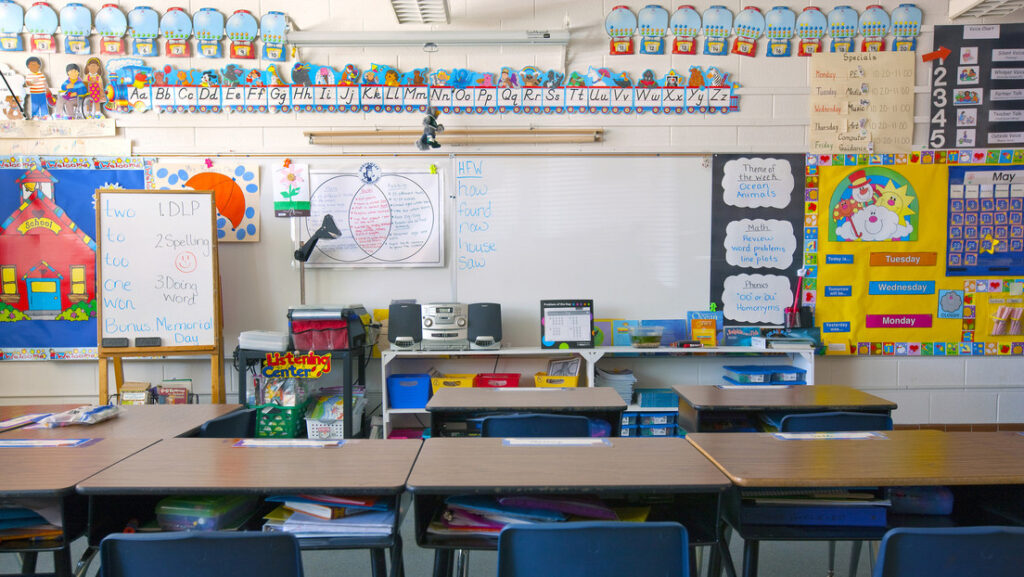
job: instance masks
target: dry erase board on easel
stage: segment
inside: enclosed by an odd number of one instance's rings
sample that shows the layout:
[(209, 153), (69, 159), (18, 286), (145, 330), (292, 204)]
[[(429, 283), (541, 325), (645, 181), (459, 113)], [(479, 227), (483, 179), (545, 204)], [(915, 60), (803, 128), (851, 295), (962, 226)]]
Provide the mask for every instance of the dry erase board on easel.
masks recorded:
[(220, 337), (219, 282), (214, 197), (211, 191), (97, 190), (97, 285), (100, 356), (137, 353), (139, 348), (151, 353), (180, 353), (219, 350)]

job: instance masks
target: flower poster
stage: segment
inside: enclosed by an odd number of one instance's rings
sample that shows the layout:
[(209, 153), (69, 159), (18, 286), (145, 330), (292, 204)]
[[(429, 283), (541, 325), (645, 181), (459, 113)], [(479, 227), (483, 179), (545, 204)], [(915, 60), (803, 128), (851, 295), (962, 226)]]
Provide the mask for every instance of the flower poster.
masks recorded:
[(290, 217), (299, 216), (308, 217), (310, 213), (310, 197), (308, 164), (294, 164), (288, 161), (283, 166), (274, 170), (273, 177), (274, 209), (276, 217)]

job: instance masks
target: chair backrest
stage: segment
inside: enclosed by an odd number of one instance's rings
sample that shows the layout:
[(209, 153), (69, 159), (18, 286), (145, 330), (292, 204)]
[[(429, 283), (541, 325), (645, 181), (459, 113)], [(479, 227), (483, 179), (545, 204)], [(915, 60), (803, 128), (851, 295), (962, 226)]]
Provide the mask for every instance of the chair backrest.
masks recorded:
[(484, 418), (481, 425), (481, 436), (486, 437), (590, 437), (589, 419), (582, 416), (561, 415), (553, 414), (518, 414), (514, 415), (491, 416)]
[(100, 577), (222, 577), (230, 575), (244, 575), (248, 577), (303, 577), (300, 549), (297, 539), (288, 533), (232, 532), (196, 532), (113, 534), (103, 539), (100, 546)]
[(567, 523), (516, 524), (506, 526), (499, 535), (497, 577), (622, 577), (628, 575), (648, 577), (687, 577), (689, 573), (687, 532), (683, 526), (674, 522), (571, 522)]
[(210, 420), (200, 426), (199, 437), (210, 438), (249, 438), (255, 435), (256, 409), (245, 409), (232, 412)]
[(891, 530), (883, 536), (874, 572), (874, 577), (908, 577), (912, 576), (947, 577), (973, 575), (988, 577), (1016, 577), (1024, 573), (1024, 527), (977, 526), (972, 527), (916, 528), (900, 528)]
[(822, 412), (818, 413), (791, 414), (782, 418), (779, 424), (779, 431), (784, 432), (829, 432), (893, 430), (893, 423), (891, 417), (885, 414), (850, 412)]

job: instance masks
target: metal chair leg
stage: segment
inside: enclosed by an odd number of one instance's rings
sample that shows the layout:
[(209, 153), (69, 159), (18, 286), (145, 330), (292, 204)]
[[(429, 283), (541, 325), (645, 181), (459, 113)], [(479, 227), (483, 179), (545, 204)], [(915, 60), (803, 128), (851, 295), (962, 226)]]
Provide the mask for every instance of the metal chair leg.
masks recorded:
[(836, 541), (828, 541), (828, 556), (827, 577), (834, 577), (835, 573), (835, 565)]
[(849, 573), (850, 577), (856, 577), (859, 565), (859, 561), (861, 554), (863, 541), (857, 540), (859, 541), (853, 541), (851, 545), (851, 554), (849, 566)]
[(455, 565), (456, 569), (455, 573), (455, 577), (468, 577), (469, 573), (469, 550), (461, 549), (457, 551)]

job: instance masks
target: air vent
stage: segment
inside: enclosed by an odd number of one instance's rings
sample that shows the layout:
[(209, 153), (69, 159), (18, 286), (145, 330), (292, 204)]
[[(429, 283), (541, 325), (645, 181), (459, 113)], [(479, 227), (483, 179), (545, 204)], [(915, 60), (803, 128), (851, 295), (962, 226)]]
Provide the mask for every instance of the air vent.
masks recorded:
[(1005, 16), (1024, 8), (1024, 0), (950, 0), (949, 7), (949, 18), (953, 20), (961, 18), (980, 18)]
[(450, 14), (447, 0), (390, 0), (399, 24), (415, 23), (436, 24), (446, 24), (450, 22)]

